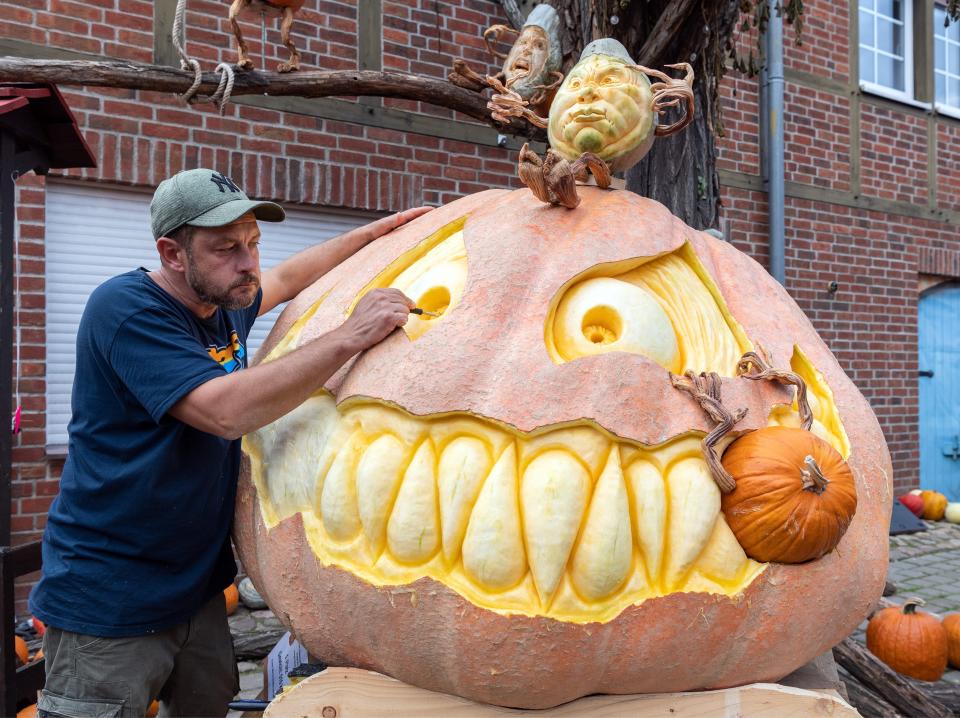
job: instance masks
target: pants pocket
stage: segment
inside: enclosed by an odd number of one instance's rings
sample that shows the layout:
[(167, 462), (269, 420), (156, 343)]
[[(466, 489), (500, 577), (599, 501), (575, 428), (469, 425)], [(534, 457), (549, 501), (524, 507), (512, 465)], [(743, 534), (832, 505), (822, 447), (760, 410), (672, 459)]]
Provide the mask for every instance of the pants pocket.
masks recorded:
[(58, 695), (42, 689), (37, 707), (37, 718), (120, 718), (123, 706), (123, 702), (109, 701), (101, 699), (76, 699)]

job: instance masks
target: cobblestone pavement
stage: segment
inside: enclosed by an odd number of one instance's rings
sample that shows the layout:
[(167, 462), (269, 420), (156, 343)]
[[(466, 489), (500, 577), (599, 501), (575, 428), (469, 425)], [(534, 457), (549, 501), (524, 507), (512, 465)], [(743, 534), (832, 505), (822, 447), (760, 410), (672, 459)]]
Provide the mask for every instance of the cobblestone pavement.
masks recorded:
[[(896, 593), (887, 598), (900, 604), (909, 598), (919, 597), (925, 601), (924, 609), (941, 616), (951, 612), (960, 612), (960, 525), (925, 521), (928, 531), (890, 537), (890, 562), (887, 579), (896, 586)], [(270, 610), (249, 612), (242, 606), (231, 619), (231, 625), (234, 630), (248, 631), (253, 630), (276, 631), (280, 625)], [(241, 690), (238, 698), (257, 698), (264, 684), (261, 662), (244, 661), (239, 663)], [(949, 670), (943, 679), (960, 684), (960, 670)], [(858, 641), (865, 643), (866, 620), (853, 635)], [(239, 718), (240, 713), (232, 712), (228, 718)]]

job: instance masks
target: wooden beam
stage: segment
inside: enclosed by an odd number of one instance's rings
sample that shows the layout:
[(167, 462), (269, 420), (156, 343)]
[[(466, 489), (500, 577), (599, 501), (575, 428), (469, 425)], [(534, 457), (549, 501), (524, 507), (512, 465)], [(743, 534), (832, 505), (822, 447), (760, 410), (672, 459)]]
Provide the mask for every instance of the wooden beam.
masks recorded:
[(154, 47), (153, 60), (155, 64), (174, 66), (179, 66), (179, 57), (173, 42), (171, 33), (176, 12), (177, 0), (154, 0)]
[[(502, 133), (540, 138), (542, 131), (525, 121), (514, 118), (509, 124), (501, 124), (492, 119), (484, 97), (446, 81), (398, 72), (372, 71), (319, 71), (283, 75), (267, 72), (236, 72), (232, 95), (237, 96), (249, 95), (290, 96), (317, 98), (336, 96), (368, 96), (391, 97), (420, 101), (454, 110), (496, 128)], [(0, 82), (44, 82), (62, 85), (105, 87), (122, 87), (130, 89), (174, 93), (184, 93), (193, 81), (192, 73), (173, 68), (128, 61), (88, 61), (32, 60), (22, 58), (0, 57)], [(220, 77), (215, 72), (203, 73), (199, 94), (210, 95), (217, 89)]]
[(952, 718), (953, 712), (943, 704), (918, 687), (917, 682), (913, 682), (896, 672), (870, 653), (851, 638), (846, 638), (832, 650), (838, 664), (859, 681), (904, 715), (920, 715), (930, 718)]

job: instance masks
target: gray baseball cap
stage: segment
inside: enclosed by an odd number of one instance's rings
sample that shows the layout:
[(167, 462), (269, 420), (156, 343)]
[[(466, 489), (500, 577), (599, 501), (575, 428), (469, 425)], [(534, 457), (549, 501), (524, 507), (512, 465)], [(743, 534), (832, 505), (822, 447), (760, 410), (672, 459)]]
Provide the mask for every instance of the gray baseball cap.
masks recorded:
[(181, 172), (161, 182), (157, 188), (150, 206), (152, 231), (155, 239), (165, 236), (185, 224), (201, 227), (217, 227), (232, 223), (248, 212), (253, 212), (258, 220), (277, 222), (284, 220), (285, 214), (283, 208), (274, 202), (250, 200), (242, 190), (227, 176), (214, 170), (199, 168)]

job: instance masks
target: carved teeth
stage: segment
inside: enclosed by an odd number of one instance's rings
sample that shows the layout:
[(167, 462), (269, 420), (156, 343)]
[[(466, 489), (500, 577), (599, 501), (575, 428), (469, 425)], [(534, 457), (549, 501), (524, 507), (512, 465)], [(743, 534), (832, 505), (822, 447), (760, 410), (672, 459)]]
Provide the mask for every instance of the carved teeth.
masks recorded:
[(667, 517), (666, 496), (664, 482), (660, 472), (653, 464), (643, 460), (637, 460), (628, 467), (626, 475), (630, 490), (633, 509), (633, 521), (637, 543), (651, 581), (655, 581), (660, 575), (665, 539), (665, 530)]
[(579, 461), (565, 451), (555, 450), (538, 455), (526, 468), (521, 483), (521, 499), (525, 536), (531, 570), (542, 604), (548, 606), (564, 574), (568, 558), (590, 497), (591, 477)]
[(441, 456), (438, 470), (443, 552), (448, 565), (457, 558), (474, 504), (491, 467), (491, 460), (488, 448), (482, 440), (471, 437), (457, 437), (445, 448)]
[(670, 522), (668, 533), (669, 549), (666, 562), (666, 585), (671, 588), (680, 587), (688, 571), (703, 549), (712, 532), (720, 510), (720, 493), (704, 461), (700, 459), (686, 458), (675, 463), (668, 472)]
[(476, 582), (496, 591), (509, 588), (517, 584), (526, 574), (527, 560), (524, 550), (518, 494), (517, 477), (517, 460), (515, 447), (512, 442), (506, 448), (494, 466), (482, 489), (472, 512), (463, 545), (463, 563), (465, 572)]
[(524, 436), (472, 416), (420, 418), (373, 402), (339, 410), (331, 398), (316, 397), (309, 413), (294, 412), (245, 440), (267, 527), (300, 513), (310, 544), (322, 562), (339, 566), (377, 585), (403, 585), (429, 575), (485, 607), (597, 621), (597, 610), (614, 612), (643, 599), (679, 590), (733, 594), (745, 587), (762, 567), (746, 557), (722, 518), (718, 491), (700, 455), (699, 438), (686, 435), (655, 449), (618, 441), (590, 426), (563, 427)]
[(576, 550), (572, 564), (571, 578), (576, 589), (585, 599), (594, 601), (607, 597), (623, 585), (632, 570), (633, 549), (628, 499), (617, 446), (612, 448), (604, 469), (597, 482), (583, 531)]
[(359, 432), (355, 432), (337, 455), (323, 483), (320, 505), (326, 531), (334, 540), (346, 542), (355, 537), (361, 527), (354, 475), (363, 447)]
[(409, 450), (400, 440), (390, 434), (384, 434), (372, 442), (360, 461), (357, 470), (356, 480), (360, 519), (374, 559), (378, 558), (385, 547), (387, 524), (394, 501), (403, 476)]
[(438, 550), (440, 537), (439, 520), (437, 513), (436, 457), (432, 442), (427, 438), (421, 443), (405, 473), (388, 525), (387, 534), (388, 545), (393, 555), (401, 562), (416, 564), (425, 562)]

